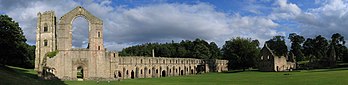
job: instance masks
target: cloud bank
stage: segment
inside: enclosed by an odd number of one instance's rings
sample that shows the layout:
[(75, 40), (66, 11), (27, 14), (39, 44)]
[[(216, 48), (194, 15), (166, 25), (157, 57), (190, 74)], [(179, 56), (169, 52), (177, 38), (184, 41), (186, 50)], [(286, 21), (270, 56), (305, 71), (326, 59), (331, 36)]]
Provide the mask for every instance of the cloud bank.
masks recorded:
[[(191, 40), (198, 38), (216, 42), (220, 46), (224, 45), (224, 41), (228, 40), (234, 37), (249, 37), (253, 39), (257, 39), (262, 43), (276, 35), (281, 35), (286, 36), (289, 32), (294, 32), (311, 37), (315, 35), (321, 34), (328, 37), (334, 33), (339, 32), (345, 36), (348, 36), (348, 33), (346, 29), (348, 21), (347, 10), (347, 2), (345, 1), (336, 0), (324, 1), (320, 7), (316, 8), (311, 8), (307, 10), (303, 10), (295, 4), (284, 0), (273, 1), (270, 7), (271, 11), (265, 15), (241, 15), (238, 12), (234, 13), (227, 13), (222, 11), (218, 11), (218, 8), (209, 2), (183, 3), (157, 3), (141, 5), (133, 7), (129, 7), (122, 5), (114, 6), (112, 1), (89, 1), (85, 2), (79, 1), (62, 0), (58, 1), (20, 1), (0, 0), (0, 11), (17, 20), (24, 31), (28, 43), (35, 44), (36, 30), (36, 23), (37, 13), (51, 10), (55, 11), (58, 20), (63, 14), (80, 5), (82, 6), (94, 15), (102, 19), (104, 23), (104, 35), (105, 47), (112, 50), (120, 50), (125, 47), (137, 44), (152, 42), (169, 42), (173, 40), (177, 42), (188, 39)], [(76, 47), (85, 47), (88, 41), (88, 30), (88, 24), (82, 17), (81, 19), (77, 18), (73, 24), (73, 45)], [(257, 7), (253, 7), (254, 10), (259, 14), (260, 12)], [(295, 28), (290, 28), (294, 25), (289, 23), (295, 23)]]

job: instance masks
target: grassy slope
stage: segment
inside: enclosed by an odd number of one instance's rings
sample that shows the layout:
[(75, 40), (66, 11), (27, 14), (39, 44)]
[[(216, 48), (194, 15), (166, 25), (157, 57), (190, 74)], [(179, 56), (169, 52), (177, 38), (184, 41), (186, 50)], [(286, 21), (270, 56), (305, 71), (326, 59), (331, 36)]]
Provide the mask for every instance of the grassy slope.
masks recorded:
[(34, 74), (33, 73), (27, 70), (20, 68), (13, 67), (9, 68), (9, 67), (0, 66), (0, 81), (1, 79), (0, 84), (5, 85), (14, 85), (27, 84), (31, 85), (40, 84), (37, 82), (39, 82), (38, 80), (31, 78), (34, 76), (30, 76), (30, 74)]
[(62, 81), (50, 81), (42, 80), (38, 79), (38, 78), (35, 71), (32, 69), (27, 69), (15, 67), (9, 66), (0, 66), (0, 85), (64, 85), (64, 82)]
[[(112, 81), (108, 83), (107, 81), (101, 81), (97, 83), (97, 81), (48, 81), (38, 80), (35, 73), (32, 69), (26, 69), (11, 67), (13, 69), (5, 68), (0, 68), (0, 85), (6, 85), (13, 84), (20, 85), (24, 84), (28, 85), (47, 84), (51, 85), (52, 84), (61, 84), (84, 85), (96, 85), (94, 84), (103, 85), (112, 85), (116, 84), (127, 85), (344, 85), (348, 84), (348, 68), (332, 69), (326, 69), (312, 70), (308, 71), (306, 70), (299, 72), (258, 72), (250, 71), (246, 72), (228, 73), (212, 73), (197, 75), (182, 76), (159, 78), (137, 79), (131, 79), (119, 81)], [(288, 73), (290, 75), (284, 75)]]

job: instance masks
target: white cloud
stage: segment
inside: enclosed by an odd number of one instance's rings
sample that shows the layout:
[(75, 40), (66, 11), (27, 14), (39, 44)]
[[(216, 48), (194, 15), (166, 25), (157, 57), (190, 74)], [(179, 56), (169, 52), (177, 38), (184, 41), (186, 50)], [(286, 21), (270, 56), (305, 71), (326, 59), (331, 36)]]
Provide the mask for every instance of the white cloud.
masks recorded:
[(292, 3), (288, 3), (287, 0), (279, 0), (274, 3), (277, 7), (273, 8), (273, 12), (271, 13), (269, 17), (273, 19), (273, 20), (284, 19), (291, 19), (295, 17), (300, 14), (301, 14), (301, 10), (297, 5)]
[[(120, 50), (125, 47), (146, 42), (170, 42), (171, 40), (180, 41), (183, 39), (192, 39), (199, 38), (216, 42), (221, 46), (223, 45), (225, 41), (233, 37), (241, 36), (242, 37), (250, 37), (254, 39), (259, 39), (261, 43), (275, 35), (285, 35), (285, 33), (275, 29), (280, 25), (268, 17), (248, 16), (243, 16), (238, 14), (229, 14), (217, 11), (213, 5), (206, 3), (199, 2), (195, 4), (163, 3), (152, 4), (131, 8), (127, 8), (120, 6), (111, 6), (110, 1), (92, 2), (78, 2), (65, 0), (67, 1), (37, 1), (29, 2), (25, 5), (16, 5), (16, 7), (11, 7), (3, 9), (5, 12), (19, 22), (24, 31), (29, 43), (35, 44), (35, 33), (37, 13), (49, 10), (54, 10), (58, 18), (78, 5), (81, 5), (97, 17), (101, 18), (104, 23), (104, 36), (105, 46), (110, 50)], [(80, 42), (77, 46), (85, 46), (86, 37), (89, 36), (85, 33), (74, 35), (82, 38), (76, 40)], [(84, 28), (85, 24), (75, 26), (77, 33), (84, 31), (77, 28)], [(296, 14), (299, 12), (295, 11), (288, 11), (291, 13)], [(78, 24), (82, 21), (77, 20), (74, 23)], [(290, 5), (284, 7), (292, 7), (291, 2)], [(7, 4), (11, 6), (13, 5)]]
[(347, 15), (348, 9), (348, 4), (346, 1), (338, 0), (332, 0), (324, 2), (323, 1), (323, 5), (317, 8), (310, 9), (295, 19), (299, 22), (303, 33), (304, 31), (305, 35), (310, 36), (318, 35), (320, 34), (325, 36), (328, 38), (330, 38), (332, 34), (337, 33), (343, 34), (344, 36), (348, 36), (348, 30), (344, 27), (348, 27), (348, 13)]

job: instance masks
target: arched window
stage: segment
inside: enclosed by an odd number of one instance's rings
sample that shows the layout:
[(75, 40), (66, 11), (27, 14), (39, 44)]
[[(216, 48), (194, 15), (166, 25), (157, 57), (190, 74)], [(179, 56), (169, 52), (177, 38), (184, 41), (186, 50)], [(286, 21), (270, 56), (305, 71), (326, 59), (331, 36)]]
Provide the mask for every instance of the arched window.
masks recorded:
[(141, 68), (141, 74), (143, 74), (143, 70)]
[(261, 60), (263, 60), (263, 56), (261, 56)]
[(44, 40), (44, 44), (43, 42), (44, 46), (48, 46), (48, 41), (46, 40)]
[(47, 32), (48, 30), (48, 26), (46, 22), (44, 25), (43, 32)]
[(98, 50), (100, 50), (100, 46), (98, 46)]
[(98, 33), (98, 37), (101, 37), (101, 35), (99, 31)]

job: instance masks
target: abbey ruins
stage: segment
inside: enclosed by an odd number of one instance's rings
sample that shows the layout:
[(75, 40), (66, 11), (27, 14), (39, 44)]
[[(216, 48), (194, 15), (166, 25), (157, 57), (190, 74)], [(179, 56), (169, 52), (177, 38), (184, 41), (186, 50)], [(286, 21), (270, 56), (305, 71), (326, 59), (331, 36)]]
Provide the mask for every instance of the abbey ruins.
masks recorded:
[[(185, 75), (189, 75), (204, 72), (209, 72), (213, 71), (216, 72), (227, 71), (227, 60), (207, 60), (188, 58), (171, 58), (157, 57), (127, 56), (119, 56), (117, 52), (108, 51), (104, 48), (103, 39), (103, 21), (90, 13), (82, 7), (78, 6), (64, 15), (57, 22), (55, 14), (53, 11), (47, 11), (42, 13), (38, 13), (37, 28), (35, 69), (39, 74), (40, 77), (47, 79), (75, 80), (79, 79), (92, 80), (114, 80), (119, 79), (142, 78), (148, 78), (161, 77)], [(89, 43), (87, 48), (72, 48), (72, 21), (78, 17), (83, 17), (89, 22)], [(47, 56), (51, 54), (56, 54), (51, 57)]]

